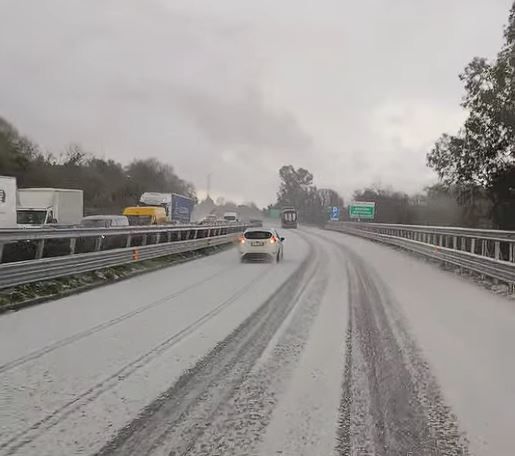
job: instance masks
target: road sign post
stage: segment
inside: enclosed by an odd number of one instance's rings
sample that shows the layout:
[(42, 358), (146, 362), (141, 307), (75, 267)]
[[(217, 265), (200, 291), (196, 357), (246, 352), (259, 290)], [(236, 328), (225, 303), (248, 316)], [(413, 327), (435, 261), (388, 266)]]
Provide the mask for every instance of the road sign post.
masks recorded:
[(340, 219), (340, 208), (338, 207), (330, 207), (329, 215), (330, 217), (330, 221), (339, 221)]
[(349, 217), (352, 219), (356, 219), (360, 220), (362, 219), (373, 220), (375, 217), (375, 202), (352, 202), (349, 206)]

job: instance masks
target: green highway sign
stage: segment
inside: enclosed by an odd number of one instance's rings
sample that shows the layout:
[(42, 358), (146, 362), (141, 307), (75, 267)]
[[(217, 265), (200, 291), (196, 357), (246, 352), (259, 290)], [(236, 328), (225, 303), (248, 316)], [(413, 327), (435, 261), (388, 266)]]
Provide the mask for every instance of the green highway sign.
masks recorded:
[(375, 215), (375, 202), (352, 202), (349, 206), (349, 214), (350, 218), (355, 219), (374, 219)]
[(281, 210), (279, 209), (278, 209), (273, 208), (269, 209), (269, 217), (273, 219), (279, 219), (281, 214)]

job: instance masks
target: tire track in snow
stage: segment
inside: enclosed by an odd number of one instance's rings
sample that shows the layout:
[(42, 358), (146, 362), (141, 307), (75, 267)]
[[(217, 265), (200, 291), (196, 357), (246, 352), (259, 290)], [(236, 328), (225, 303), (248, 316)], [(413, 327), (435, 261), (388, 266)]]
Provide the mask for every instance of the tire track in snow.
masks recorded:
[[(230, 398), (214, 411), (209, 420), (210, 425), (202, 430), (188, 451), (177, 452), (178, 454), (195, 456), (217, 454), (228, 456), (238, 456), (243, 453), (248, 454), (256, 454), (257, 448), (272, 419), (272, 415), (285, 392), (292, 374), (305, 350), (314, 321), (319, 315), (322, 301), (328, 287), (328, 275), (326, 258), (320, 259), (317, 251), (316, 262), (312, 265), (315, 270), (303, 284), (302, 288), (293, 300), (293, 307), (268, 344), (266, 349), (250, 371), (236, 388)], [(169, 453), (155, 452), (156, 456)], [(193, 416), (189, 421), (197, 421)]]
[(192, 323), (143, 354), (104, 379), (86, 390), (33, 424), (12, 436), (0, 444), (0, 449), (5, 454), (10, 455), (15, 454), (17, 450), (29, 444), (45, 432), (59, 424), (76, 410), (91, 402), (104, 393), (117, 386), (119, 382), (123, 380), (145, 366), (162, 353), (168, 350), (198, 329), (203, 325), (245, 294), (267, 276), (274, 269), (265, 269), (258, 278), (254, 278), (239, 289), (233, 295)]
[(66, 346), (112, 327), (146, 311), (168, 302), (180, 296), (199, 285), (212, 280), (222, 274), (229, 272), (234, 268), (221, 270), (184, 288), (138, 308), (107, 321), (67, 337), (21, 357), (0, 365), (0, 375), (50, 353), (58, 349)]
[[(266, 385), (245, 384), (250, 372), (267, 347), (316, 276), (316, 259), (311, 251), (306, 259), (273, 296), (265, 302), (237, 328), (189, 371), (184, 374), (169, 390), (147, 407), (143, 413), (123, 430), (99, 452), (96, 456), (150, 454), (154, 455), (217, 454), (230, 454), (232, 450), (238, 452), (238, 445), (243, 443), (249, 423), (243, 424), (235, 441), (233, 431), (237, 430), (240, 417), (239, 411), (227, 416), (231, 430), (227, 441), (223, 441), (227, 428), (212, 435), (206, 433), (226, 406), (233, 410), (230, 403), (234, 397), (241, 397), (264, 410), (273, 407), (273, 399), (261, 401), (261, 391)], [(262, 416), (260, 412), (249, 418), (255, 423), (259, 423)], [(250, 404), (243, 414), (248, 418), (253, 409)]]
[(336, 454), (348, 456), (361, 453), (382, 456), (409, 454), (420, 456), (460, 456), (469, 454), (466, 439), (459, 429), (455, 418), (445, 403), (437, 382), (407, 329), (407, 324), (390, 293), (379, 278), (362, 259), (330, 238), (322, 237), (340, 246), (349, 260), (348, 273), (350, 285), (350, 322), (347, 341), (346, 370), (340, 407), (340, 423), (339, 440), (336, 446)]

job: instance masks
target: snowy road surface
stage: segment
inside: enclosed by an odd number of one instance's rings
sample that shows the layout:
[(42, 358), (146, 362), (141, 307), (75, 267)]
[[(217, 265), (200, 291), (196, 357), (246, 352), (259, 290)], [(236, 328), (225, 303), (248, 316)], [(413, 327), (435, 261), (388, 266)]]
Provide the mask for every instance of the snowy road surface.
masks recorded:
[(515, 304), (437, 267), (393, 249), (339, 233), (304, 229), (285, 232), (285, 261), (281, 264), (240, 264), (233, 250), (0, 317), (0, 455), (316, 455), (515, 455)]

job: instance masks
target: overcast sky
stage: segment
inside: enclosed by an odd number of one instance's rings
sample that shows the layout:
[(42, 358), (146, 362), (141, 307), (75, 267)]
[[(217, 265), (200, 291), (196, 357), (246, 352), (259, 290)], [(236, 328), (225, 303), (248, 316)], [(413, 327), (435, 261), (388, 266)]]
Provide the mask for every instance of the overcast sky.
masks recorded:
[(457, 75), (475, 55), (493, 58), (502, 44), (502, 31), (512, 1), (508, 0), (79, 0), (0, 0), (0, 114), (47, 150), (58, 152), (74, 141), (95, 154), (128, 163), (132, 159), (154, 156), (173, 165), (180, 176), (194, 183), (200, 196), (205, 194), (206, 175), (212, 171), (212, 194), (240, 201), (254, 200), (263, 206), (274, 200), (278, 185), (277, 169), (284, 164), (306, 167), (314, 173), (318, 187), (332, 187), (348, 197), (353, 190), (376, 182), (409, 192), (418, 191), (436, 178), (425, 166), (425, 155), (441, 132), (455, 132), (464, 116), (459, 104), (463, 90)]

